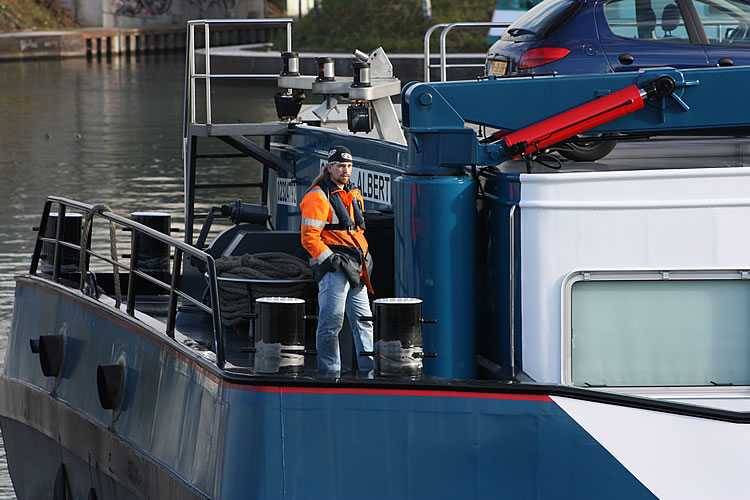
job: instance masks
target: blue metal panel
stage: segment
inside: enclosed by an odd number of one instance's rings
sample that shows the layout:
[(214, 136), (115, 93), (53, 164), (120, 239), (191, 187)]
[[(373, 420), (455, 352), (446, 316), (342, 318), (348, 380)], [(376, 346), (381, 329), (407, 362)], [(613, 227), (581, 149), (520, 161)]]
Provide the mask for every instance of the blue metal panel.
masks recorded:
[(475, 374), (475, 328), (476, 312), (474, 279), (475, 267), (475, 183), (469, 176), (401, 176), (394, 181), (395, 241), (395, 289), (398, 296), (423, 298), (423, 317), (437, 319), (437, 324), (424, 326), (424, 347), (426, 352), (437, 352), (437, 358), (425, 360), (425, 373), (450, 378), (473, 378)]
[[(521, 328), (520, 313), (511, 318), (511, 263), (513, 263), (516, 278), (520, 276), (520, 233), (521, 229), (519, 204), (521, 193), (521, 185), (518, 174), (502, 174), (497, 172), (487, 171), (482, 173), (483, 187), (478, 218), (478, 265), (477, 280), (479, 316), (483, 319), (483, 327), (477, 331), (478, 354), (506, 368), (511, 367), (511, 340), (515, 342), (514, 349), (516, 370), (521, 369)], [(520, 311), (520, 280), (516, 279), (513, 292), (516, 311)], [(511, 230), (515, 235), (515, 253), (511, 256)], [(514, 321), (515, 338), (511, 339), (511, 321)], [(510, 215), (512, 207), (515, 207), (512, 228)]]
[(228, 430), (228, 444), (235, 450), (232, 463), (226, 461), (224, 498), (303, 498), (321, 495), (331, 499), (364, 498), (506, 498), (528, 499), (551, 498), (655, 498), (637, 479), (552, 401), (545, 397), (498, 398), (455, 394), (403, 393), (396, 391), (367, 391), (326, 389), (297, 391), (292, 387), (274, 392), (239, 391), (233, 394), (234, 406), (262, 408), (263, 418), (231, 419), (233, 425)]
[(282, 420), (282, 412), (279, 392), (229, 390), (226, 394), (230, 409), (225, 427), (223, 449), (214, 450), (221, 454), (221, 487), (217, 498), (246, 498), (274, 500), (280, 498), (296, 498), (284, 495), (285, 485), (285, 450), (282, 445), (286, 430), (286, 424)]
[(490, 126), (509, 131), (520, 129), (632, 85), (642, 88), (664, 74), (674, 79), (677, 88), (672, 95), (646, 102), (644, 108), (592, 129), (598, 132), (657, 132), (735, 127), (747, 127), (747, 107), (733, 105), (737, 95), (742, 95), (745, 83), (750, 77), (750, 66), (739, 67), (686, 69), (679, 71), (672, 68), (658, 68), (625, 73), (577, 76), (550, 76), (498, 79), (486, 81), (413, 84), (402, 91), (404, 126), (410, 141), (410, 169), (425, 173), (439, 173), (438, 167), (454, 167), (461, 164), (496, 165), (507, 153), (501, 144), (479, 145), (471, 129), (464, 127), (464, 122)]
[[(511, 78), (473, 82), (453, 82), (413, 85), (404, 96), (404, 106), (409, 107), (410, 123), (404, 125), (419, 131), (431, 128), (456, 127), (458, 118), (473, 123), (484, 124), (507, 130), (517, 130), (599, 97), (634, 84), (641, 87), (662, 75), (670, 75), (678, 85), (675, 95), (688, 104), (690, 110), (686, 110), (671, 96), (648, 103), (644, 109), (598, 127), (596, 131), (649, 131), (741, 126), (747, 126), (747, 109), (742, 106), (730, 106), (730, 100), (743, 93), (744, 84), (750, 77), (750, 66), (740, 67), (683, 69), (661, 68), (643, 70), (639, 72), (576, 76), (572, 75)], [(427, 91), (432, 95), (433, 104), (425, 107), (418, 98)]]

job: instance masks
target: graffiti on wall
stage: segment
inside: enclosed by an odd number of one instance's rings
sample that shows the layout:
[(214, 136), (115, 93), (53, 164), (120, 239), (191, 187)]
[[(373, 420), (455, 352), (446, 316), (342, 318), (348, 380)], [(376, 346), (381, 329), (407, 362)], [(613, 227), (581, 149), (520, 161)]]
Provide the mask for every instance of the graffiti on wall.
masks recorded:
[(201, 13), (203, 13), (211, 7), (217, 6), (224, 9), (225, 14), (230, 12), (236, 6), (237, 0), (189, 0), (190, 3), (197, 5)]
[[(116, 14), (131, 17), (149, 17), (161, 15), (167, 13), (170, 9), (172, 5), (172, 0), (111, 0), (112, 11)], [(217, 7), (223, 10), (225, 14), (230, 13), (236, 6), (238, 0), (189, 0), (189, 2), (197, 6), (202, 16), (210, 7)]]
[(111, 4), (114, 13), (120, 15), (132, 17), (150, 17), (160, 15), (169, 11), (173, 0), (112, 0)]

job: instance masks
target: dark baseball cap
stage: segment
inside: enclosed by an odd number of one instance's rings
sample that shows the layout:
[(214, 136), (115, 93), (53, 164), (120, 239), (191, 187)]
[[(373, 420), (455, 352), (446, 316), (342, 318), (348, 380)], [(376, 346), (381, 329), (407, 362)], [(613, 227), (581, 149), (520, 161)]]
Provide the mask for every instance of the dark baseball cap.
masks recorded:
[(343, 163), (353, 163), (353, 158), (351, 152), (347, 147), (343, 146), (335, 146), (328, 152), (328, 162)]

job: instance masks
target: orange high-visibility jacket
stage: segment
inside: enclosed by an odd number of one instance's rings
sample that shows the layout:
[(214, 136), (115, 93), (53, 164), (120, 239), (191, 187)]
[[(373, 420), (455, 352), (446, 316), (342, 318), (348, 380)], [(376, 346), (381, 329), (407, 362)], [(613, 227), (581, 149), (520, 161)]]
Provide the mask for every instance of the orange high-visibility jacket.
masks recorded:
[[(352, 250), (360, 250), (362, 259), (356, 264), (361, 265), (360, 276), (368, 288), (372, 292), (371, 284), (365, 263), (368, 253), (368, 244), (364, 235), (364, 230), (355, 223), (348, 228), (344, 228), (338, 218), (325, 192), (320, 186), (316, 186), (305, 195), (300, 205), (302, 211), (301, 232), (301, 241), (303, 246), (310, 254), (317, 265), (321, 265), (332, 255), (336, 253), (351, 260)], [(363, 199), (357, 188), (351, 189), (348, 193), (342, 189), (338, 188), (330, 191), (330, 196), (338, 196), (342, 201), (347, 211), (351, 221), (355, 221), (353, 200), (359, 200), (360, 207), (364, 207)]]

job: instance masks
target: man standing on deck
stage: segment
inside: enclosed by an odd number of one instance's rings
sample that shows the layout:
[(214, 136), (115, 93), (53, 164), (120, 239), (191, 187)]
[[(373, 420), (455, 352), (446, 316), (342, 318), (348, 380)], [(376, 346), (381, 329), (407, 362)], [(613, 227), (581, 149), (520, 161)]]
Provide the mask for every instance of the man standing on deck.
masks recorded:
[[(343, 146), (336, 146), (329, 151), (328, 161), (307, 191), (300, 205), (302, 211), (301, 232), (302, 245), (311, 255), (312, 269), (318, 281), (318, 301), (319, 309), (316, 342), (318, 355), (318, 370), (322, 372), (338, 372), (341, 368), (339, 349), (339, 334), (343, 326), (344, 312), (348, 315), (357, 352), (372, 351), (373, 339), (372, 323), (359, 321), (359, 316), (371, 316), (368, 291), (372, 292), (370, 277), (372, 261), (364, 234), (363, 199), (356, 186), (350, 182), (353, 158), (349, 149)], [(358, 356), (359, 370), (370, 370), (373, 364), (371, 356)]]

